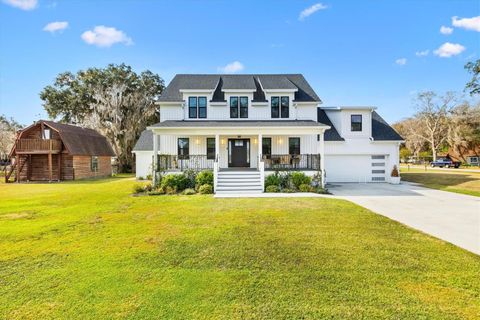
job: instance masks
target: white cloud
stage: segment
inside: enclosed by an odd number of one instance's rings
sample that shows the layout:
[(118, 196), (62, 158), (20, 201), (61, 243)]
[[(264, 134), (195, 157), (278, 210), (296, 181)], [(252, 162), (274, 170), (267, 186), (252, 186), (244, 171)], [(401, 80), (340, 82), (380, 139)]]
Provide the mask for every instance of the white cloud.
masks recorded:
[(459, 17), (456, 16), (452, 17), (452, 25), (459, 28), (463, 28), (467, 30), (473, 30), (479, 32), (480, 32), (480, 16), (478, 16), (470, 18), (462, 18), (458, 19), (458, 18)]
[(303, 10), (300, 14), (298, 19), (301, 21), (318, 11), (321, 10), (327, 9), (329, 7), (321, 3), (317, 3)]
[(418, 51), (414, 54), (418, 57), (423, 57), (428, 55), (429, 54), (429, 50), (427, 49), (428, 50)]
[(218, 70), (219, 72), (226, 73), (235, 73), (243, 70), (244, 69), (244, 65), (241, 62), (237, 61), (233, 61), (235, 62), (230, 63), (223, 67), (219, 67)]
[(453, 33), (453, 28), (448, 27), (444, 26), (441, 26), (440, 30), (440, 34), (441, 33), (445, 35), (449, 35)]
[(407, 59), (405, 58), (400, 58), (396, 60), (395, 59), (395, 63), (399, 65), (403, 65), (402, 66), (406, 64), (407, 63)]
[(38, 0), (3, 0), (3, 2), (17, 8), (24, 10), (32, 10), (36, 8), (38, 3)]
[(466, 48), (460, 44), (456, 44), (447, 42), (442, 45), (436, 50), (435, 49), (434, 54), (440, 57), (446, 58), (457, 55), (463, 52)]
[(68, 26), (68, 22), (64, 21), (62, 22), (58, 21), (56, 22), (52, 22), (47, 24), (43, 29), (43, 31), (54, 33), (58, 31), (61, 31), (67, 28)]
[(109, 47), (116, 43), (122, 43), (126, 45), (132, 45), (133, 43), (132, 39), (126, 35), (123, 31), (118, 30), (113, 27), (108, 27), (101, 25), (102, 26), (97, 26), (92, 30), (85, 31), (80, 37), (88, 44), (95, 45), (99, 47)]

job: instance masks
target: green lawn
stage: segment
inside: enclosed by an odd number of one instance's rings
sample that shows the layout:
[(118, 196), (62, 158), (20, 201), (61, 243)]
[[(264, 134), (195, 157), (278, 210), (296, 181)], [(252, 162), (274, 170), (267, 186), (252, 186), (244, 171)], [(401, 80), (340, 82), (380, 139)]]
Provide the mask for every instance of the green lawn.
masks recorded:
[(401, 167), (401, 174), (402, 180), (419, 183), (430, 188), (459, 193), (476, 196), (480, 197), (480, 173), (470, 172), (454, 171), (454, 169), (446, 171), (427, 169), (427, 172), (423, 169), (415, 169), (411, 168), (409, 169)]
[(42, 184), (0, 184), (0, 319), (75, 319), (151, 318), (164, 319), (310, 319), (314, 318), (363, 319), (381, 318), (400, 319), (475, 319), (480, 313), (480, 257), (408, 228), (346, 201), (320, 198), (275, 199), (215, 199), (210, 196), (178, 196), (134, 197), (130, 195), (134, 181), (130, 178), (116, 178), (85, 182)]

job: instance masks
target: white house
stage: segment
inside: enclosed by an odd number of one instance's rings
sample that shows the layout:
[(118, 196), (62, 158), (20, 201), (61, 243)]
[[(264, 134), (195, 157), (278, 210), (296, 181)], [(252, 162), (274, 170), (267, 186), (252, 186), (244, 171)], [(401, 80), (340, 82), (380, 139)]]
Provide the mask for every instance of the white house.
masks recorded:
[(189, 168), (214, 170), (216, 192), (263, 191), (263, 176), (277, 170), (300, 170), (310, 174), (321, 172), (326, 183), (343, 182), (389, 182), (392, 169), (399, 162), (399, 145), (403, 139), (379, 116), (374, 107), (321, 107), (322, 101), (301, 74), (274, 74), (224, 75), (182, 74), (174, 77), (158, 101), (160, 122), (146, 129), (142, 134), (133, 151), (136, 157), (136, 177), (145, 177), (155, 170), (179, 172)]

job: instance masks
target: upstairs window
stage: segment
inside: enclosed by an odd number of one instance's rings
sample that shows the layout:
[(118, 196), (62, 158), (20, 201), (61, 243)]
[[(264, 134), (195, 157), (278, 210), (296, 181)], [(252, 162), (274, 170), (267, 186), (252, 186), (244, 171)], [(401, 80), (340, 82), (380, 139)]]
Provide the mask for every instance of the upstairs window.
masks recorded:
[(43, 131), (43, 138), (46, 139), (51, 139), (51, 130), (49, 128), (45, 128)]
[(189, 97), (188, 102), (189, 114), (189, 118), (206, 118), (207, 116), (207, 101), (206, 97)]
[(362, 115), (351, 115), (351, 131), (354, 132), (361, 132), (362, 130)]
[(239, 113), (238, 104), (239, 104), (238, 97), (230, 97), (230, 118), (237, 118), (239, 117)]
[(289, 97), (287, 96), (283, 96), (281, 97), (271, 97), (271, 117), (274, 118), (289, 118)]
[(215, 147), (215, 138), (208, 138), (206, 139), (207, 145), (207, 159), (214, 160), (215, 158), (215, 152), (216, 154)]
[(91, 164), (90, 162), (91, 167), (91, 171), (94, 172), (98, 172), (98, 156), (91, 156)]
[(248, 97), (242, 96), (244, 97), (233, 96), (231, 97), (230, 98), (230, 118), (248, 118)]
[(281, 118), (289, 118), (289, 97), (287, 96), (282, 96), (281, 99)]
[(280, 115), (279, 108), (279, 97), (271, 97), (271, 118), (279, 118), (279, 113)]
[(289, 155), (299, 155), (300, 153), (300, 138), (298, 137), (290, 137), (289, 140)]
[(240, 97), (240, 118), (248, 118), (248, 97)]
[(183, 160), (185, 159), (189, 159), (189, 138), (178, 138), (178, 159)]
[(266, 138), (262, 138), (262, 157), (265, 158), (269, 159), (271, 157), (271, 153), (272, 139), (269, 137), (264, 137)]

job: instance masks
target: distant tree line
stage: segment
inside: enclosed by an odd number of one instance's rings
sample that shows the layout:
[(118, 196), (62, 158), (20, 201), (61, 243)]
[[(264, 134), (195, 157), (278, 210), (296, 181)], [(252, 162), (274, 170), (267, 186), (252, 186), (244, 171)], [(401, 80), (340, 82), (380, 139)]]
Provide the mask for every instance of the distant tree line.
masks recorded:
[(6, 160), (12, 148), (15, 141), (16, 136), (16, 132), (22, 128), (22, 125), (20, 124), (12, 118), (8, 118), (4, 115), (0, 115), (0, 160)]
[[(478, 152), (480, 145), (480, 102), (461, 101), (452, 91), (440, 96), (432, 91), (420, 92), (414, 101), (416, 112), (413, 116), (403, 120), (393, 125), (406, 141), (404, 146), (401, 150), (401, 158), (430, 156), (436, 161), (438, 152), (452, 150), (465, 161), (465, 153), (470, 150)], [(472, 97), (478, 97), (480, 93), (479, 75), (480, 71), (480, 60), (466, 64), (465, 68), (472, 74), (472, 80), (468, 82), (465, 88)]]

